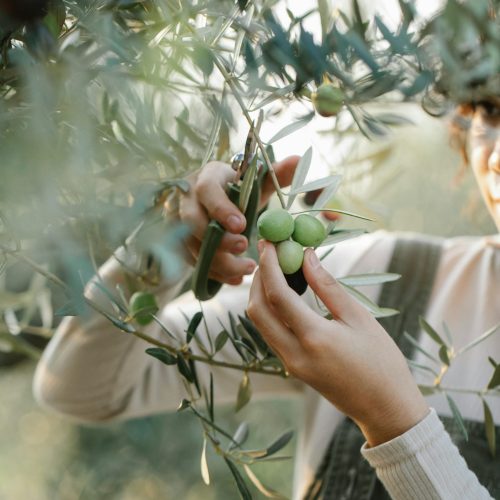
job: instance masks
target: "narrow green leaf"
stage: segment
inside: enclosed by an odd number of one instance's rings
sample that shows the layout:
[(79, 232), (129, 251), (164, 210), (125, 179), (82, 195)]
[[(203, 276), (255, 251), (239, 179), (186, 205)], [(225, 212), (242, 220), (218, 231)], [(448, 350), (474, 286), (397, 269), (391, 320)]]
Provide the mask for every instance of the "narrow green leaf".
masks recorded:
[(182, 399), (182, 400), (177, 409), (178, 413), (179, 412), (191, 407), (191, 403), (190, 401), (186, 399)]
[(215, 420), (214, 409), (214, 384), (213, 375), (211, 372), (210, 375), (209, 396), (209, 406), (208, 410), (210, 419), (213, 422)]
[(493, 358), (489, 356), (488, 359), (488, 360), (493, 367), (494, 368), (495, 368), (499, 365), (498, 364)]
[(228, 333), (226, 330), (222, 330), (217, 336), (215, 342), (215, 352), (218, 352), (223, 348), (227, 341), (229, 337)]
[[(297, 166), (292, 182), (290, 191), (292, 192), (297, 190), (299, 187), (303, 185), (309, 171), (311, 165), (312, 157), (312, 148), (309, 148), (304, 154), (301, 158)], [(289, 209), (293, 203), (297, 195), (289, 194), (288, 196), (287, 209)]]
[(423, 396), (428, 396), (433, 394), (436, 392), (436, 388), (431, 386), (419, 385), (418, 386), (420, 391)]
[(449, 406), (456, 421), (466, 441), (468, 440), (468, 434), (464, 423), (463, 418), (454, 400), (447, 394), (446, 395), (446, 396)]
[(284, 127), (273, 136), (266, 144), (272, 144), (285, 137), (299, 130), (305, 126), (311, 121), (314, 116), (314, 113), (310, 113), (305, 116), (294, 122)]
[(210, 478), (206, 454), (207, 439), (205, 438), (204, 438), (202, 451), (200, 463), (200, 466), (202, 478), (204, 482), (207, 486), (210, 485)]
[(334, 176), (330, 185), (324, 189), (320, 196), (316, 200), (312, 208), (314, 210), (320, 210), (326, 207), (327, 203), (333, 198), (339, 187), (341, 182), (342, 176)]
[(187, 336), (186, 337), (186, 342), (189, 344), (196, 333), (196, 331), (203, 318), (203, 312), (199, 311), (195, 313), (195, 314), (191, 319), (189, 323), (188, 327), (186, 331)]
[(268, 498), (273, 498), (282, 500), (286, 500), (286, 497), (274, 490), (264, 485), (257, 477), (253, 472), (248, 465), (244, 464), (244, 469), (248, 477), (259, 491)]
[(154, 348), (148, 348), (145, 352), (149, 355), (159, 360), (167, 365), (173, 365), (177, 364), (177, 357), (173, 355), (163, 348), (156, 347)]
[(380, 307), (363, 294), (354, 288), (348, 285), (342, 284), (346, 291), (371, 312), (376, 318), (393, 316), (394, 315), (399, 314), (399, 311), (391, 308), (386, 308)]
[(312, 181), (302, 186), (299, 186), (296, 190), (288, 192), (289, 194), (296, 195), (324, 188), (328, 186), (338, 178), (341, 179), (342, 176), (338, 175), (331, 175), (326, 177)]
[(226, 457), (224, 457), (224, 460), (228, 466), (234, 478), (240, 494), (243, 500), (252, 500), (252, 496), (243, 478), (235, 465)]
[(248, 334), (252, 339), (259, 350), (263, 354), (269, 354), (270, 350), (267, 344), (264, 340), (262, 336), (253, 323), (247, 318), (243, 316), (238, 316), (243, 326)]
[(500, 386), (500, 365), (496, 365), (492, 376), (488, 384), (487, 389), (493, 389), (499, 386)]
[(338, 281), (344, 284), (351, 286), (364, 286), (375, 285), (388, 282), (392, 282), (397, 280), (402, 276), (395, 273), (372, 273), (370, 274), (365, 274), (351, 275), (343, 277), (338, 279)]
[(264, 457), (270, 456), (276, 453), (285, 447), (289, 443), (293, 436), (293, 431), (287, 431), (276, 440), (266, 449), (266, 453)]
[(467, 351), (478, 344), (482, 342), (498, 331), (500, 331), (500, 323), (499, 323), (488, 330), (479, 337), (471, 342), (461, 349), (459, 351), (457, 355), (461, 354)]
[(425, 350), (419, 345), (418, 341), (406, 332), (402, 333), (406, 339), (407, 340), (414, 346), (414, 348), (420, 352), (426, 357), (435, 363), (440, 366), (441, 364), (438, 359), (433, 356)]
[(190, 358), (188, 361), (188, 365), (191, 373), (192, 374), (193, 382), (194, 383), (196, 388), (199, 395), (200, 397), (202, 394), (201, 387), (199, 383), (195, 361), (194, 360)]
[(258, 172), (257, 164), (258, 160), (257, 154), (255, 155), (252, 160), (245, 174), (241, 187), (239, 198), (239, 207), (241, 212), (244, 213), (246, 212), (250, 198), (256, 179)]
[(447, 366), (451, 365), (450, 364), (450, 362), (448, 352), (446, 345), (442, 345), (439, 349), (439, 357), (442, 362)]
[(331, 234), (318, 246), (320, 247), (334, 245), (346, 240), (354, 238), (366, 233), (366, 230), (338, 230)]
[(483, 399), (484, 420), (485, 426), (485, 431), (488, 443), (489, 449), (493, 458), (496, 456), (496, 429), (494, 421), (491, 410), (487, 402)]
[(251, 387), (250, 380), (247, 373), (245, 373), (239, 387), (236, 404), (235, 411), (237, 412), (243, 408), (251, 399), (252, 391)]
[(312, 208), (312, 209), (305, 210), (298, 212), (294, 213), (294, 215), (301, 214), (299, 213), (321, 212), (326, 211), (324, 212), (329, 212), (342, 214), (357, 218), (363, 220), (374, 222), (373, 219), (351, 212), (343, 210), (337, 209), (326, 209), (328, 208), (316, 209)]
[(179, 373), (190, 383), (194, 383), (194, 378), (188, 365), (182, 356), (178, 356), (177, 359), (177, 365)]
[(445, 342), (444, 342), (440, 336), (425, 319), (421, 316), (419, 318), (419, 322), (420, 326), (435, 342), (441, 346), (446, 346)]
[(229, 444), (228, 451), (230, 451), (238, 446), (242, 446), (248, 437), (249, 433), (249, 427), (247, 422), (242, 422), (238, 427), (236, 431), (233, 436), (233, 442)]

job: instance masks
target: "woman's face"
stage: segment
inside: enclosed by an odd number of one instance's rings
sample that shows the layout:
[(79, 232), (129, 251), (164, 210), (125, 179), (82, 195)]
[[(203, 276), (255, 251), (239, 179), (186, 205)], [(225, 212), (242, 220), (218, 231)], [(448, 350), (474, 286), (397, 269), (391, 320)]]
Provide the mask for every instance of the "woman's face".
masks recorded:
[(479, 103), (474, 107), (471, 124), (469, 131), (469, 144), (470, 162), (483, 197), (498, 229), (500, 232), (500, 98), (490, 100)]

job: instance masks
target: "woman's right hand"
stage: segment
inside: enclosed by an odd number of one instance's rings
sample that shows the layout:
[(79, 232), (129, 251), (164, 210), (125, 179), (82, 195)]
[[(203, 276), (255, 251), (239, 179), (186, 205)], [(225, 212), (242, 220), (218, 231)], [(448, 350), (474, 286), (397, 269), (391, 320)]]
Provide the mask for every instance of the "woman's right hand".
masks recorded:
[[(198, 258), (201, 245), (208, 223), (213, 219), (220, 223), (226, 231), (213, 260), (209, 274), (209, 278), (232, 285), (237, 285), (241, 283), (244, 275), (251, 275), (255, 269), (256, 265), (252, 259), (241, 256), (248, 246), (248, 239), (240, 233), (244, 231), (246, 224), (245, 218), (236, 205), (229, 200), (225, 190), (228, 182), (235, 181), (235, 171), (228, 164), (214, 161), (207, 164), (201, 169), (187, 178), (191, 187), (189, 193), (180, 195), (179, 208), (179, 217), (181, 221), (190, 226), (192, 231), (190, 236), (186, 241), (186, 257), (189, 262), (194, 265)], [(291, 182), (299, 157), (292, 156), (273, 165), (279, 182), (282, 187), (288, 186)], [(264, 179), (261, 195), (261, 207), (265, 204), (274, 191), (273, 185), (269, 176)]]
[(248, 315), (275, 353), (279, 356), (290, 373), (318, 391), (341, 411), (352, 418), (360, 428), (371, 447), (389, 440), (407, 431), (427, 415), (429, 409), (410, 372), (404, 357), (393, 340), (369, 312), (349, 295), (343, 288), (321, 265), (313, 249), (306, 250), (303, 267), (305, 278), (313, 291), (331, 312), (333, 319), (327, 320), (312, 309), (288, 286), (278, 263), (275, 246), (261, 239), (259, 243), (260, 256), (259, 269), (255, 275), (249, 298)]

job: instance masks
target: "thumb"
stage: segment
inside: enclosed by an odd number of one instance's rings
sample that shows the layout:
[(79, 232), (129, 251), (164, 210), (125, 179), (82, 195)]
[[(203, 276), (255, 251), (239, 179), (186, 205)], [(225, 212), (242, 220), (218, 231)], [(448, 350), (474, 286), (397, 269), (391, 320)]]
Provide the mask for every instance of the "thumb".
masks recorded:
[[(285, 187), (290, 185), (292, 181), (296, 168), (301, 157), (296, 155), (288, 157), (281, 161), (273, 164), (273, 167), (280, 186)], [(264, 179), (261, 196), (261, 205), (264, 205), (268, 200), (270, 196), (274, 193), (275, 189), (270, 173), (267, 173), (266, 178)]]
[(347, 323), (352, 323), (354, 319), (359, 318), (360, 314), (365, 315), (366, 311), (356, 300), (352, 298), (325, 268), (321, 264), (314, 250), (309, 248), (305, 252), (303, 266), (303, 270), (306, 280), (313, 291), (321, 300), (332, 314), (335, 319), (339, 319)]

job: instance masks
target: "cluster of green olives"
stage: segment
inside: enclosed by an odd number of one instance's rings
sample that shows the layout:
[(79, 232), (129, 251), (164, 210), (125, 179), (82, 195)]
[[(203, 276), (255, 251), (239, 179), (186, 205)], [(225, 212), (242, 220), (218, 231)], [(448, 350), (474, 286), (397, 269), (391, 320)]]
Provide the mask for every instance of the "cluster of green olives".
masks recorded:
[(257, 224), (259, 233), (261, 237), (276, 244), (276, 248), (279, 264), (284, 274), (289, 275), (296, 273), (302, 267), (304, 252), (304, 247), (315, 247), (322, 243), (326, 236), (326, 230), (324, 225), (316, 218), (307, 214), (302, 214), (294, 219), (290, 213), (284, 209), (271, 209), (264, 212), (259, 218)]

